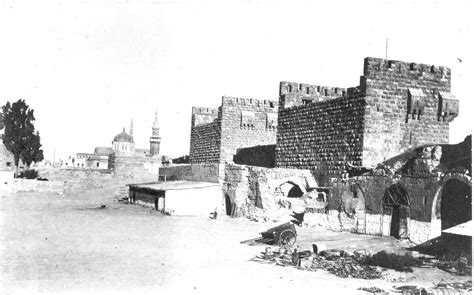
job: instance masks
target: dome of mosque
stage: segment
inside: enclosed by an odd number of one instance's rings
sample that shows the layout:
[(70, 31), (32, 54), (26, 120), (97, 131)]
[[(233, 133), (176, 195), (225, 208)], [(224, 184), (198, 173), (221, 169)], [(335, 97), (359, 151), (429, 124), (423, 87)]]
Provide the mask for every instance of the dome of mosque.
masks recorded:
[(114, 137), (113, 142), (126, 142), (133, 143), (133, 137), (127, 133), (125, 131), (125, 127), (122, 132), (118, 134)]

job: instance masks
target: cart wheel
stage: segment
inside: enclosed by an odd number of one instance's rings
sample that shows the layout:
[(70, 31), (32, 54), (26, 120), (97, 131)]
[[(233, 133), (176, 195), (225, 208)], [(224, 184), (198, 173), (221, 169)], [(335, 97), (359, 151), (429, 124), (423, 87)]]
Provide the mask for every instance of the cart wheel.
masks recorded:
[(280, 234), (278, 242), (280, 246), (292, 246), (295, 244), (296, 240), (296, 233), (290, 230), (285, 230)]

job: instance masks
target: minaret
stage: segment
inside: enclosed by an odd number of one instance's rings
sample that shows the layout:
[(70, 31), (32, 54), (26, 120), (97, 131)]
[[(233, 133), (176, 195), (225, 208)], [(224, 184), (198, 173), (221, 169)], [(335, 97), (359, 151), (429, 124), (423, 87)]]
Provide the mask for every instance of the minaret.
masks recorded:
[(150, 138), (150, 152), (151, 156), (159, 156), (161, 139), (159, 135), (159, 128), (157, 111), (155, 111), (155, 119), (152, 128), (152, 135)]
[(130, 133), (129, 131), (130, 136), (134, 137), (133, 136), (133, 118), (131, 121), (130, 128)]

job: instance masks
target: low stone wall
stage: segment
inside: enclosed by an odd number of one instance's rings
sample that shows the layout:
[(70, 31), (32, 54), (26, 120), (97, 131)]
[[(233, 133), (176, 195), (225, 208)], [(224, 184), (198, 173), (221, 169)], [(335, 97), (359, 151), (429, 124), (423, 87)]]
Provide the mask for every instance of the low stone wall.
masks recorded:
[(159, 172), (159, 179), (164, 181), (165, 180), (181, 180), (196, 181), (211, 182), (218, 183), (220, 178), (219, 173), (224, 169), (218, 169), (223, 165), (215, 164), (192, 164), (188, 165), (181, 165), (164, 167), (160, 167)]
[(262, 146), (257, 146), (238, 149), (237, 153), (234, 155), (233, 159), (234, 163), (242, 165), (249, 165), (261, 167), (271, 168), (275, 167), (275, 151), (276, 145), (266, 145)]
[[(348, 216), (343, 212), (339, 212), (336, 210), (329, 210), (327, 214), (323, 213), (306, 213), (304, 216), (304, 220), (303, 225), (307, 227), (318, 227), (334, 231), (341, 231), (356, 232), (357, 226), (357, 219)], [(430, 239), (430, 230), (432, 226), (430, 222), (424, 222), (411, 219), (408, 219), (408, 234), (409, 240), (417, 244), (425, 242)], [(365, 234), (370, 235), (376, 235), (380, 236), (382, 233), (382, 216), (379, 214), (366, 214), (365, 217), (366, 223)]]
[(291, 187), (297, 187), (302, 194), (306, 193), (310, 189), (317, 188), (317, 183), (309, 170), (288, 169), (280, 168), (268, 168), (240, 165), (227, 163), (225, 167), (225, 176), (223, 184), (223, 190), (227, 199), (227, 205), (232, 207), (232, 216), (242, 216), (253, 211), (250, 207), (254, 207), (265, 210), (273, 210), (280, 209), (285, 201), (296, 201), (300, 199), (296, 197), (289, 198), (281, 187), (287, 184)]
[(86, 178), (112, 178), (112, 171), (107, 169), (46, 169), (44, 170), (40, 170), (40, 176), (47, 179), (51, 181), (63, 181), (75, 179)]
[(417, 243), (422, 243), (430, 239), (431, 228), (431, 224), (430, 222), (426, 222), (414, 220), (412, 219), (408, 219), (408, 231), (409, 239), (413, 242), (419, 244)]
[(329, 210), (328, 213), (305, 213), (304, 218), (303, 225), (307, 227), (321, 227), (328, 230), (337, 231), (344, 231), (355, 232), (357, 224), (356, 219), (348, 216), (344, 212), (340, 212), (336, 210)]
[(366, 226), (365, 233), (369, 235), (381, 235), (382, 227), (382, 216), (379, 214), (369, 214), (367, 212), (365, 216), (366, 220)]
[(13, 192), (32, 191), (39, 192), (43, 192), (64, 193), (64, 181), (41, 181), (25, 179), (15, 179), (12, 185), (11, 191)]

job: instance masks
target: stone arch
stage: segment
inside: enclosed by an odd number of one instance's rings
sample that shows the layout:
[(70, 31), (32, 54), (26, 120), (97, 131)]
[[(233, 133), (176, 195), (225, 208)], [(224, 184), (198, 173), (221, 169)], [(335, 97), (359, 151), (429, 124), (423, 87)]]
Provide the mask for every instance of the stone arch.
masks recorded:
[(440, 210), (441, 220), (441, 230), (447, 229), (457, 225), (468, 221), (472, 219), (472, 199), (471, 186), (454, 178), (446, 181), (441, 192)]
[(382, 201), (382, 205), (385, 206), (401, 206), (399, 205), (409, 206), (410, 202), (407, 191), (406, 190), (403, 186), (398, 183), (394, 183), (396, 184), (392, 184), (389, 188), (385, 190), (384, 195)]
[(365, 193), (362, 188), (360, 184), (356, 182), (350, 182), (348, 187), (346, 189), (341, 195), (344, 205), (344, 209), (347, 214), (354, 217), (355, 225), (355, 229), (357, 233), (366, 234), (366, 200)]
[(442, 190), (443, 186), (439, 186), (434, 196), (431, 211), (431, 216), (430, 235), (430, 239), (437, 237), (441, 235), (441, 214), (440, 207), (441, 197), (440, 197)]
[(460, 191), (464, 190), (466, 192), (470, 202), (466, 202), (466, 207), (461, 207), (461, 211), (468, 211), (467, 215), (470, 221), (472, 214), (471, 210), (472, 206), (472, 198), (471, 194), (472, 190), (472, 183), (470, 178), (467, 175), (456, 173), (445, 175), (445, 177), (439, 182), (439, 187), (436, 192), (433, 201), (431, 209), (431, 221), (430, 238), (434, 238), (440, 236), (442, 229), (446, 229), (444, 226), (449, 226), (449, 222), (443, 226), (442, 221), (443, 218), (441, 210), (442, 201), (447, 197), (443, 198), (443, 195), (448, 195), (454, 186), (463, 187)]
[(294, 181), (290, 180), (287, 180), (283, 182), (280, 182), (280, 184), (275, 186), (274, 191), (275, 194), (280, 194), (283, 196), (291, 198), (298, 198), (302, 196), (306, 193), (306, 191), (305, 187), (298, 183)]

